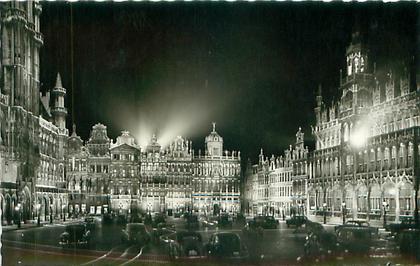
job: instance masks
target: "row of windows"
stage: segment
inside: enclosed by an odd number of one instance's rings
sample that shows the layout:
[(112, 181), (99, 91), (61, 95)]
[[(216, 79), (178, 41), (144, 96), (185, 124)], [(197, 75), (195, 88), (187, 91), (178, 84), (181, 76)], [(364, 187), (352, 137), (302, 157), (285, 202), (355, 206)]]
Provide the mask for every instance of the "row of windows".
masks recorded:
[(287, 196), (291, 196), (293, 192), (293, 188), (290, 186), (288, 187), (270, 187), (269, 190), (269, 197), (278, 197)]
[(270, 174), (269, 179), (270, 184), (275, 183), (284, 182), (288, 182), (292, 181), (292, 172), (285, 172), (281, 173), (275, 174)]
[(113, 154), (112, 157), (113, 160), (130, 161), (137, 161), (138, 159), (138, 155), (134, 154)]
[[(357, 168), (354, 170), (357, 172), (378, 171), (383, 170), (389, 170), (401, 168), (407, 168), (413, 166), (413, 146), (410, 142), (408, 148), (402, 144), (398, 147), (394, 145), (391, 149), (387, 147), (384, 149), (373, 149), (369, 151), (360, 152), (355, 156), (348, 154), (345, 159), (345, 173), (349, 174), (353, 173), (353, 168), (356, 163)], [(315, 167), (315, 176), (332, 176), (340, 174), (340, 162), (338, 157), (321, 162), (319, 159)]]

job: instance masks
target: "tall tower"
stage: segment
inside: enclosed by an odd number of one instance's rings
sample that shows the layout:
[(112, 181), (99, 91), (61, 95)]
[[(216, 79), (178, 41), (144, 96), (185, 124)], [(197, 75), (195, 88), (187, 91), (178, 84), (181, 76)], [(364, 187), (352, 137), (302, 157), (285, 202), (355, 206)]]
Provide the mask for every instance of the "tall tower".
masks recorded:
[(314, 109), (316, 116), (316, 124), (322, 123), (321, 122), (321, 114), (323, 101), (322, 98), (322, 89), (321, 84), (319, 84), (316, 96), (316, 107)]
[(53, 118), (53, 123), (60, 129), (65, 129), (66, 127), (66, 122), (67, 110), (65, 107), (64, 101), (66, 93), (66, 90), (62, 85), (60, 74), (58, 72), (55, 86), (52, 91), (52, 99), (53, 103), (51, 111)]
[(342, 92), (342, 96), (340, 102), (341, 106), (340, 111), (341, 115), (347, 116), (355, 114), (360, 114), (367, 111), (366, 107), (372, 106), (372, 94), (375, 87), (374, 73), (369, 69), (368, 58), (369, 51), (360, 33), (356, 26), (357, 31), (353, 32), (351, 42), (346, 50), (346, 59), (347, 63), (346, 70), (346, 75), (340, 83)]
[(360, 33), (357, 31), (352, 34), (352, 39), (351, 43), (347, 48), (346, 52), (347, 70), (347, 76), (353, 75), (359, 73), (364, 73), (367, 71), (368, 59), (368, 52), (366, 48), (362, 44)]
[(0, 92), (9, 96), (9, 105), (14, 106), (20, 106), (37, 116), (39, 112), (39, 92), (40, 88), (39, 75), (39, 50), (43, 43), (43, 38), (40, 32), (40, 23), (39, 19), (42, 11), (41, 4), (37, 1), (30, 1), (13, 1), (1, 3), (0, 7), (1, 21), (0, 25), (1, 39), (1, 72), (0, 74), (2, 82), (0, 85)]
[(296, 143), (295, 145), (296, 149), (303, 149), (304, 147), (304, 134), (301, 130), (301, 127), (299, 127), (299, 129), (297, 133), (296, 134)]
[(213, 156), (222, 156), (223, 154), (223, 139), (216, 131), (215, 126), (216, 128), (216, 124), (217, 123), (213, 122), (213, 129), (211, 133), (205, 138), (206, 152), (207, 150), (208, 155)]

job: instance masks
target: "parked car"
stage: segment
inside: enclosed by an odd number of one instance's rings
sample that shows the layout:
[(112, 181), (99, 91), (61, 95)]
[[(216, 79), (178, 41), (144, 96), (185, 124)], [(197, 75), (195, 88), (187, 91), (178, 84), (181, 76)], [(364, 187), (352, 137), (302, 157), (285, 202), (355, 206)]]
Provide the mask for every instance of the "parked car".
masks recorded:
[(199, 224), (198, 217), (197, 215), (192, 215), (187, 218), (187, 228), (191, 230), (193, 229), (197, 229), (199, 228)]
[(166, 223), (166, 216), (162, 213), (155, 213), (153, 219), (152, 227), (153, 225), (153, 227), (157, 227), (158, 224), (162, 223)]
[(226, 232), (216, 233), (211, 236), (208, 243), (205, 245), (205, 249), (207, 256), (216, 258), (233, 259), (243, 259), (248, 258), (249, 255), (246, 247), (241, 241), (240, 237), (236, 233)]
[(290, 217), (292, 218), (286, 219), (286, 223), (287, 227), (295, 226), (296, 227), (300, 227), (305, 224), (308, 220), (306, 216), (301, 215), (298, 215), (294, 216)]
[(128, 223), (122, 233), (121, 239), (123, 243), (135, 244), (144, 245), (148, 244), (151, 239), (150, 235), (146, 229), (145, 225), (142, 223)]
[(102, 224), (112, 224), (113, 222), (113, 218), (112, 214), (108, 213), (104, 213), (102, 217)]
[(244, 236), (251, 240), (258, 240), (263, 238), (263, 233), (264, 235), (263, 229), (262, 227), (257, 225), (255, 222), (256, 221), (249, 221), (244, 227), (242, 230)]
[(370, 225), (367, 221), (361, 220), (348, 220), (345, 224), (341, 225), (338, 225), (334, 228), (336, 232), (341, 229), (345, 227), (361, 227), (368, 228), (373, 236), (379, 235), (378, 234), (378, 228), (370, 226)]
[(174, 213), (174, 218), (180, 218), (182, 214), (183, 213), (177, 212)]
[(420, 231), (419, 229), (415, 229), (409, 228), (411, 229), (405, 229), (400, 231), (399, 235), (398, 242), (400, 249), (401, 254), (405, 256), (413, 257), (414, 258), (418, 261), (420, 261)]
[(116, 224), (118, 225), (125, 226), (127, 223), (127, 219), (126, 215), (122, 214), (121, 214), (117, 216), (116, 219)]
[(202, 222), (201, 222), (203, 227), (206, 228), (216, 228), (218, 225), (218, 217), (214, 217), (213, 216), (209, 217), (202, 217)]
[(305, 240), (304, 249), (304, 257), (311, 259), (318, 259), (327, 257), (331, 257), (337, 255), (341, 250), (335, 234), (331, 232), (326, 231), (322, 226), (322, 224), (320, 228), (316, 223), (311, 224), (308, 228), (308, 234)]
[(342, 227), (336, 231), (337, 241), (342, 248), (350, 253), (357, 253), (361, 254), (369, 252), (372, 245), (372, 234), (370, 228), (361, 226), (363, 227)]
[(153, 228), (153, 230), (151, 234), (152, 235), (152, 239), (155, 243), (159, 243), (160, 241), (160, 237), (164, 235), (168, 235), (174, 233), (175, 231), (175, 227), (174, 225), (170, 225), (166, 223), (159, 223), (156, 228)]
[(129, 217), (129, 222), (132, 223), (143, 223), (143, 220), (140, 214), (138, 213), (133, 213), (135, 214), (131, 214)]
[(253, 220), (255, 224), (257, 226), (263, 227), (261, 228), (265, 229), (277, 229), (279, 224), (277, 220), (272, 216), (257, 216), (256, 218), (255, 216)]
[(85, 223), (88, 230), (92, 231), (96, 229), (96, 218), (93, 216), (87, 216), (84, 220)]
[(236, 224), (240, 226), (245, 226), (247, 224), (246, 219), (246, 218), (242, 213), (238, 213), (235, 219), (234, 218), (235, 224)]
[(181, 231), (176, 233), (176, 240), (171, 242), (170, 245), (169, 254), (171, 258), (185, 257), (187, 258), (196, 257), (200, 257), (203, 252), (203, 247), (202, 238), (200, 234), (196, 232), (188, 231)]
[(233, 219), (229, 214), (223, 213), (219, 215), (218, 222), (218, 226), (222, 228), (231, 228), (233, 224)]
[(392, 223), (388, 224), (385, 228), (386, 230), (391, 232), (392, 235), (395, 235), (399, 233), (404, 230), (409, 229), (414, 229), (416, 228), (416, 224), (414, 218), (412, 217), (402, 217), (400, 223)]
[(90, 244), (91, 234), (90, 230), (87, 229), (85, 224), (69, 224), (71, 225), (66, 225), (65, 230), (60, 236), (60, 240), (59, 243), (63, 248), (70, 247), (88, 247)]

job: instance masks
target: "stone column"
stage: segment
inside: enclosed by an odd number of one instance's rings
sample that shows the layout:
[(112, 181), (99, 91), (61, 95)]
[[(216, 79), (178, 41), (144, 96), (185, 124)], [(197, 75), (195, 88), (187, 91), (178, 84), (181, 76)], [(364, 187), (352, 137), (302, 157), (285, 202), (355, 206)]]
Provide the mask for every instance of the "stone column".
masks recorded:
[(400, 203), (399, 198), (400, 194), (400, 190), (399, 186), (396, 186), (395, 199), (395, 222), (399, 222), (400, 208)]
[(306, 203), (306, 215), (309, 216), (310, 212), (310, 196), (308, 190), (307, 180), (303, 181), (305, 182), (305, 187)]
[(366, 218), (368, 222), (370, 221), (370, 217), (371, 205), (370, 199), (371, 193), (371, 189), (370, 184), (367, 188), (367, 214)]
[(355, 187), (353, 187), (353, 189), (352, 196), (353, 194), (352, 201), (352, 207), (353, 219), (357, 219), (358, 210), (357, 209), (357, 198), (358, 194)]

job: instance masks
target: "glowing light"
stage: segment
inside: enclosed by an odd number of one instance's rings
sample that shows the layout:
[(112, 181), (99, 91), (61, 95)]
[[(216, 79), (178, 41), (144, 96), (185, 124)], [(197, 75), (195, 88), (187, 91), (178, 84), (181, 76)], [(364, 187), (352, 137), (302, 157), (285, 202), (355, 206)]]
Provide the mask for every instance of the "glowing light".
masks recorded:
[(357, 148), (363, 147), (366, 143), (366, 142), (368, 135), (368, 131), (366, 127), (363, 126), (358, 128), (352, 133), (351, 132), (350, 141), (351, 145)]

